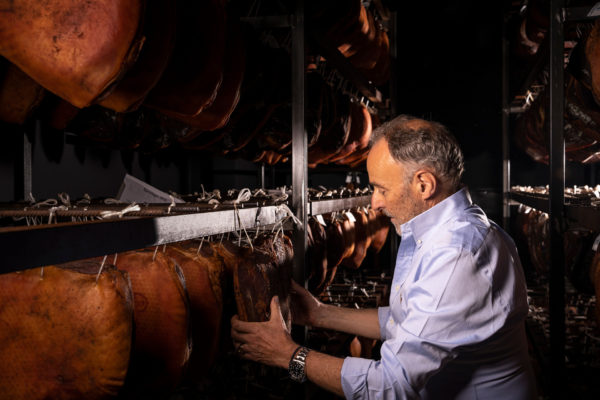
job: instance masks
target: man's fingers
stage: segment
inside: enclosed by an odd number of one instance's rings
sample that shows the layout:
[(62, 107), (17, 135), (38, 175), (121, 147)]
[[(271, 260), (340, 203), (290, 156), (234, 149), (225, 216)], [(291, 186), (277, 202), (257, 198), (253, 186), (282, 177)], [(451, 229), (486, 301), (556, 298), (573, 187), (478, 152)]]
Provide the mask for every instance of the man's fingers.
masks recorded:
[(240, 332), (249, 333), (253, 332), (256, 328), (256, 322), (249, 322), (240, 320), (238, 316), (234, 315), (231, 320), (231, 323), (232, 331), (235, 330)]

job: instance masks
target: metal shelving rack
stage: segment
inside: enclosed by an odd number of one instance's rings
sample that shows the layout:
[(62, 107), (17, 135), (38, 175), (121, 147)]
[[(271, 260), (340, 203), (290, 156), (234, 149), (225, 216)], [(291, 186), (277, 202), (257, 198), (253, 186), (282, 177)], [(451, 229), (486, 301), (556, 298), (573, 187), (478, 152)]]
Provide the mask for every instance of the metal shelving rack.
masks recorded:
[[(508, 56), (509, 44), (506, 28), (503, 33), (502, 101), (503, 165), (503, 198), (504, 204), (503, 211), (504, 227), (509, 228), (511, 202), (521, 203), (548, 213), (550, 230), (549, 301), (550, 323), (550, 349), (548, 371), (548, 393), (550, 398), (565, 399), (565, 297), (564, 232), (568, 225), (597, 229), (600, 225), (600, 210), (593, 207), (569, 204), (565, 202), (564, 190), (565, 186), (564, 97), (564, 25), (566, 21), (577, 21), (591, 19), (588, 13), (593, 5), (589, 7), (565, 8), (565, 0), (550, 0), (549, 5), (549, 30), (545, 40), (540, 46), (533, 66), (523, 81), (517, 94), (524, 98), (531, 85), (547, 65), (549, 74), (548, 87), (550, 96), (549, 111), (549, 196), (532, 196), (511, 192), (510, 147), (509, 128), (511, 114), (524, 112), (510, 101)], [(505, 29), (508, 21), (505, 13)]]

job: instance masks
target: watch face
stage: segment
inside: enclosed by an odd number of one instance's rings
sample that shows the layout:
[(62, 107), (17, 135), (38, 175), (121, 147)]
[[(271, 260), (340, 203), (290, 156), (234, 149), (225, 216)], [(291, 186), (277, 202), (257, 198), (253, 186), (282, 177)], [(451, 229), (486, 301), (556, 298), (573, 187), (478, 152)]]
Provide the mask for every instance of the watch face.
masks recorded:
[(294, 354), (293, 358), (290, 362), (288, 369), (290, 376), (293, 380), (301, 383), (306, 381), (305, 364), (306, 357), (309, 350), (304, 347), (298, 349)]
[(289, 371), (291, 378), (295, 380), (300, 382), (304, 380), (304, 364), (297, 361), (298, 360), (293, 360), (289, 367)]

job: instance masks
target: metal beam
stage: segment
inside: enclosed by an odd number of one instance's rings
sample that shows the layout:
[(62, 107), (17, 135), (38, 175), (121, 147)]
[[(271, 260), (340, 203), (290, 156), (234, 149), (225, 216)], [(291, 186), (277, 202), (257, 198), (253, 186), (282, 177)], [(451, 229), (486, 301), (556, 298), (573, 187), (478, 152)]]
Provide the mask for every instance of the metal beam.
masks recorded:
[(253, 228), (277, 223), (287, 216), (287, 210), (278, 206), (267, 206), (241, 209), (149, 218), (139, 218), (79, 223), (65, 223), (32, 227), (16, 227), (0, 229), (0, 251), (3, 255), (0, 259), (0, 273), (8, 272), (104, 255), (207, 236)]
[(345, 210), (358, 207), (362, 207), (367, 206), (370, 202), (371, 196), (360, 196), (358, 197), (347, 198), (337, 199), (329, 199), (325, 200), (313, 201), (310, 204), (310, 215), (316, 215), (329, 213), (334, 211)]
[(550, 398), (565, 399), (564, 371), (565, 367), (565, 306), (564, 231), (565, 146), (564, 141), (564, 18), (563, 12), (564, 0), (550, 0), (549, 57), (549, 84), (550, 104), (549, 117), (550, 139), (549, 160), (550, 174), (549, 178), (550, 182), (549, 220), (550, 226), (550, 269), (549, 292), (550, 329), (550, 365), (551, 369)]
[(308, 183), (307, 160), (307, 141), (305, 132), (304, 113), (305, 89), (304, 53), (305, 49), (304, 24), (304, 4), (303, 0), (297, 0), (292, 25), (292, 145), (292, 208), (297, 218), (302, 222), (302, 226), (296, 226), (293, 239), (294, 247), (294, 258), (293, 277), (299, 283), (306, 283), (305, 264), (305, 254), (307, 242), (307, 234), (306, 229), (307, 223)]

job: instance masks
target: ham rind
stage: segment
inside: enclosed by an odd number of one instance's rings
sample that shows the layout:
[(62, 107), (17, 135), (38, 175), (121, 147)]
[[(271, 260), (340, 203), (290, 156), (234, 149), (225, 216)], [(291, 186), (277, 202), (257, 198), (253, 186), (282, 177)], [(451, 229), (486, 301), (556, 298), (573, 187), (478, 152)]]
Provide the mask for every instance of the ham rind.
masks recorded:
[(371, 118), (368, 109), (359, 103), (353, 102), (350, 104), (351, 112), (351, 120), (349, 136), (347, 141), (343, 148), (339, 151), (337, 155), (330, 159), (329, 162), (336, 162), (350, 156), (354, 153), (365, 149), (368, 145), (372, 130)]
[(13, 400), (60, 399), (116, 399), (125, 381), (130, 359), (133, 335), (133, 302), (131, 285), (127, 274), (109, 265), (87, 260), (55, 266), (49, 266), (0, 275), (0, 369), (0, 398)]
[(252, 248), (244, 248), (243, 256), (239, 259), (234, 272), (234, 290), (239, 318), (244, 321), (260, 322), (270, 320), (270, 303), (273, 296), (278, 295), (282, 315), (288, 329), (291, 329), (291, 318), (289, 302), (291, 283), (293, 250), (291, 241), (287, 236), (263, 235), (255, 240)]
[(314, 294), (321, 290), (327, 276), (328, 261), (327, 256), (327, 234), (324, 226), (319, 223), (315, 217), (308, 218), (308, 243), (306, 251), (306, 264), (309, 272), (308, 283), (308, 289)]
[(183, 135), (177, 139), (184, 142), (192, 141), (198, 134), (207, 131), (213, 131), (224, 127), (229, 121), (233, 112), (239, 103), (242, 83), (244, 75), (246, 54), (244, 47), (241, 29), (238, 22), (232, 18), (228, 18), (227, 23), (227, 39), (223, 67), (223, 79), (221, 84), (218, 89), (214, 102), (205, 108), (197, 115), (193, 117), (187, 117), (180, 115), (177, 118), (192, 128), (193, 132), (187, 135)]
[(134, 346), (130, 368), (124, 388), (124, 393), (135, 398), (147, 398), (166, 397), (179, 384), (185, 371), (191, 351), (190, 310), (183, 275), (179, 266), (160, 251), (147, 249), (118, 254), (115, 265), (129, 274), (133, 290), (135, 330)]
[(176, 13), (176, 2), (169, 0), (153, 0), (146, 3), (143, 27), (144, 44), (136, 61), (126, 73), (123, 78), (109, 95), (98, 104), (117, 112), (128, 112), (137, 109), (151, 90), (158, 82), (166, 68), (175, 44), (175, 33), (177, 24)]
[(6, 4), (0, 15), (0, 54), (16, 65), (24, 72), (45, 88), (79, 108), (84, 107), (110, 93), (114, 84), (118, 82), (135, 60), (143, 42), (140, 33), (144, 4), (142, 0), (115, 1), (111, 0), (62, 0), (51, 2), (41, 2), (33, 0), (14, 0)]
[(150, 92), (144, 104), (172, 117), (194, 117), (214, 102), (223, 78), (223, 64), (225, 51), (226, 29), (226, 19), (224, 6), (222, 0), (190, 1), (178, 1), (178, 16), (175, 49), (165, 71), (157, 84)]
[(370, 245), (370, 249), (376, 253), (379, 253), (386, 242), (390, 226), (390, 218), (381, 212), (377, 212), (375, 227), (376, 225), (376, 231), (375, 231)]
[(354, 251), (351, 256), (346, 258), (342, 261), (342, 265), (351, 269), (357, 269), (361, 266), (371, 242), (371, 238), (368, 229), (368, 215), (363, 210), (357, 209), (359, 210), (353, 210), (352, 213), (356, 219), (355, 226), (355, 246)]
[(3, 59), (1, 62), (3, 69), (0, 79), (0, 120), (9, 123), (20, 125), (24, 124), (31, 116), (44, 97), (46, 92), (44, 88), (13, 64)]
[(193, 347), (190, 359), (189, 368), (187, 375), (192, 379), (197, 379), (207, 373), (218, 355), (221, 321), (223, 307), (222, 288), (224, 276), (224, 265), (223, 261), (210, 246), (204, 246), (197, 252), (197, 246), (188, 246), (176, 243), (166, 247), (164, 253), (181, 267), (185, 280), (190, 302), (190, 316)]

